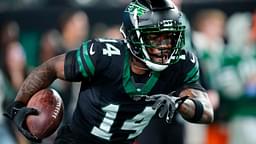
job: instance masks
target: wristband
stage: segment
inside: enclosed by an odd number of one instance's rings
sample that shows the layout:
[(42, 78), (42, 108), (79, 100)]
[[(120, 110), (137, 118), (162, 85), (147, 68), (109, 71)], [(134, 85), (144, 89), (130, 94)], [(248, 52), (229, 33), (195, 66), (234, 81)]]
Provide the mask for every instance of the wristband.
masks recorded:
[(202, 104), (199, 100), (193, 99), (191, 99), (192, 101), (195, 105), (195, 112), (194, 116), (190, 119), (187, 121), (194, 122), (199, 122), (201, 119), (203, 115), (204, 108)]

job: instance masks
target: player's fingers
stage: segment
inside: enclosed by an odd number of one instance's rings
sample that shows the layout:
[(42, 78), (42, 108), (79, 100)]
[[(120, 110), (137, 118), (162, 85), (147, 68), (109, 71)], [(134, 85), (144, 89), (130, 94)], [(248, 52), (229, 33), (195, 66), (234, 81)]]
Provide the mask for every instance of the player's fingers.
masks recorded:
[(166, 105), (162, 106), (159, 112), (158, 116), (161, 118), (163, 118), (166, 113), (167, 113), (169, 108), (168, 104), (164, 104)]
[(31, 108), (27, 108), (25, 107), (23, 108), (19, 111), (18, 112), (14, 118), (14, 121), (18, 127), (22, 128), (23, 127), (23, 123), (28, 115), (32, 114), (37, 115), (38, 111), (37, 113), (37, 110)]
[(152, 107), (155, 111), (155, 109), (159, 109), (159, 107), (163, 104), (163, 100), (159, 99), (152, 105)]
[(175, 103), (175, 109), (179, 109), (179, 108), (181, 105), (182, 103), (183, 105), (184, 101), (189, 97), (187, 96), (183, 96), (185, 97), (178, 98), (174, 101)]
[(20, 130), (25, 137), (30, 140), (34, 142), (40, 143), (42, 141), (40, 139), (34, 136), (27, 130), (22, 128), (21, 130), (20, 128)]
[(166, 121), (167, 123), (171, 123), (173, 115), (173, 112), (169, 111), (168, 110), (166, 117)]
[(156, 99), (149, 97), (151, 96), (146, 96), (145, 101), (155, 101)]
[(167, 108), (169, 108), (166, 116), (166, 121), (167, 123), (171, 123), (173, 117), (176, 110), (175, 105), (174, 103), (171, 103), (169, 107)]
[(176, 109), (176, 103), (172, 102), (170, 102), (169, 107), (169, 111), (175, 111)]
[(150, 96), (146, 96), (146, 99), (144, 100), (149, 101), (155, 101), (161, 97), (158, 95), (152, 95)]
[[(28, 131), (22, 128), (20, 130), (25, 137), (29, 139), (34, 139), (34, 136)], [(36, 139), (36, 138), (35, 137), (35, 139)]]
[(39, 114), (38, 110), (37, 110), (33, 108), (25, 108), (26, 110), (25, 114), (28, 115), (38, 115)]
[(12, 116), (8, 113), (3, 113), (3, 116), (8, 117), (6, 118), (12, 119)]
[(25, 107), (23, 108), (22, 108), (19, 110), (14, 118), (14, 120), (19, 121), (23, 121), (25, 119), (26, 115), (26, 111), (27, 111)]

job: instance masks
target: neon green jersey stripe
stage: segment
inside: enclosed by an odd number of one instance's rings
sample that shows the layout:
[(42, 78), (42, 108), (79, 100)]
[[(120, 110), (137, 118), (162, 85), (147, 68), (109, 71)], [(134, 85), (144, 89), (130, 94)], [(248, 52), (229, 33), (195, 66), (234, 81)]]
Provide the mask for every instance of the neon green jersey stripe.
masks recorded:
[(94, 75), (95, 69), (95, 68), (92, 62), (88, 52), (88, 48), (87, 44), (89, 43), (86, 42), (84, 43), (83, 44), (83, 56), (87, 65), (89, 70), (90, 70), (91, 75)]
[(81, 51), (80, 53), (80, 49), (79, 49), (76, 54), (77, 59), (79, 67), (79, 71), (81, 72), (84, 77), (88, 77), (88, 75), (84, 68), (81, 57), (80, 58)]
[(159, 78), (160, 74), (159, 72), (152, 72), (152, 74), (149, 80), (147, 81), (142, 90), (143, 94), (147, 94), (151, 91), (153, 87), (156, 83)]
[(124, 69), (123, 76), (123, 86), (127, 94), (131, 95), (129, 96), (138, 95), (145, 95), (149, 93), (155, 85), (158, 79), (159, 79), (160, 73), (158, 72), (153, 72), (151, 76), (147, 82), (146, 82), (144, 86), (140, 88), (135, 86), (131, 79), (130, 67), (129, 62), (129, 55), (127, 51), (126, 50), (125, 59)]
[(126, 50), (125, 57), (124, 67), (123, 76), (123, 86), (127, 94), (128, 94), (132, 95), (137, 94), (136, 87), (135, 87), (130, 79), (130, 72), (129, 57), (128, 53)]
[(192, 69), (188, 72), (186, 77), (184, 81), (185, 82), (187, 82), (189, 80), (188, 84), (189, 83), (195, 81), (199, 79), (199, 65), (197, 61), (196, 63)]

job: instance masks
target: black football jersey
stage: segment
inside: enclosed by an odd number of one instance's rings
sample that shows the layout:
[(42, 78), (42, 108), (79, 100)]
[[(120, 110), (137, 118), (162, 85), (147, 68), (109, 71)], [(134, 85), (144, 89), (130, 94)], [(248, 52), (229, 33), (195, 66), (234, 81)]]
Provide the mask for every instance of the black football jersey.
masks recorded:
[(80, 81), (82, 82), (76, 109), (75, 109), (71, 126), (72, 130), (82, 138), (89, 139), (93, 143), (116, 143), (120, 144), (124, 143), (128, 143), (134, 140), (143, 130), (156, 112), (151, 106), (154, 103), (145, 101), (145, 96), (162, 93), (163, 94), (168, 94), (174, 91), (178, 91), (188, 87), (204, 90), (198, 82), (199, 78), (199, 71), (197, 58), (191, 53), (183, 49), (182, 51), (179, 62), (170, 66), (162, 72), (152, 72), (146, 75), (140, 76), (133, 74), (130, 69), (130, 64), (129, 64), (131, 56), (126, 44), (123, 40), (101, 39), (96, 39), (83, 43), (80, 49), (67, 53), (65, 63), (65, 79), (72, 81)]

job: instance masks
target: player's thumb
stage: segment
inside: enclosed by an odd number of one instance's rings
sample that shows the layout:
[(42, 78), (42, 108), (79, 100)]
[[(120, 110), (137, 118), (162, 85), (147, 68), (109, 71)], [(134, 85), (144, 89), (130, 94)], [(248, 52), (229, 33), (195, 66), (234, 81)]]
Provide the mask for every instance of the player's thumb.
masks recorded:
[(29, 108), (27, 107), (23, 109), (25, 109), (25, 113), (26, 117), (28, 115), (38, 115), (39, 113), (39, 111), (33, 108)]

